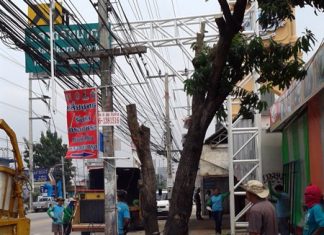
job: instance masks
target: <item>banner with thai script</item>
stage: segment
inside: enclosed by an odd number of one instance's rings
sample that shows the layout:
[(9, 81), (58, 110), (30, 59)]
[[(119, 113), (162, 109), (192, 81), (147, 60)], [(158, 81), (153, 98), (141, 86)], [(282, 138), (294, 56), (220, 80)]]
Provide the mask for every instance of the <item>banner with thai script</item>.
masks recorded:
[(284, 92), (272, 106), (270, 109), (270, 131), (275, 131), (281, 128), (285, 121), (288, 119), (300, 108), (313, 97), (324, 88), (324, 43), (316, 53), (307, 65), (307, 74), (304, 80), (298, 81), (293, 81), (289, 88), (286, 90)]
[(98, 124), (97, 115), (98, 111), (97, 92), (96, 88), (87, 88), (83, 89), (65, 91), (65, 96), (67, 104), (67, 125), (69, 145), (67, 153), (65, 158), (72, 159), (89, 159), (98, 157)]

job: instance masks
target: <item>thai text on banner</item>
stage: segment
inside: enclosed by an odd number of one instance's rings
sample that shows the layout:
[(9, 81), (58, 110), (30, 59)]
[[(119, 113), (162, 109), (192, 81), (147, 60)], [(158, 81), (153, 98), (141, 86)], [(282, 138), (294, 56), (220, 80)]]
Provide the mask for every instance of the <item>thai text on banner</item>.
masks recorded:
[(98, 158), (98, 124), (97, 115), (98, 111), (97, 92), (97, 88), (86, 88), (82, 89), (65, 91), (65, 96), (67, 104), (67, 125), (69, 145), (68, 150), (66, 154), (66, 158), (71, 159), (83, 159)]

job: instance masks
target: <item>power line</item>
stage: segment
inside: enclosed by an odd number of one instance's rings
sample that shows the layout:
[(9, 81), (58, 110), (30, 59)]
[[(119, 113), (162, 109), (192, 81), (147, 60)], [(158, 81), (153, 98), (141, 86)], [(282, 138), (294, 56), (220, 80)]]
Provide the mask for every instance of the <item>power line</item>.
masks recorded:
[[(116, 60), (116, 73), (114, 77), (119, 78), (123, 78), (128, 86), (113, 87), (116, 91), (114, 95), (117, 101), (113, 108), (121, 112), (123, 117), (126, 117), (125, 112), (121, 107), (127, 103), (136, 101), (140, 106), (141, 114), (139, 116), (143, 122), (148, 121), (153, 130), (154, 139), (152, 140), (157, 148), (163, 138), (160, 131), (163, 126), (164, 115), (162, 111), (163, 107), (161, 89), (161, 85), (157, 82), (146, 79), (149, 73), (154, 74), (161, 70), (155, 55), (153, 53), (151, 58), (144, 54), (142, 57), (134, 56), (125, 56), (125, 61), (128, 65), (134, 77), (130, 78), (119, 65), (120, 59)], [(134, 45), (136, 42), (136, 37), (131, 28), (128, 20), (120, 1), (116, 3), (117, 8), (111, 5), (113, 18), (119, 26), (123, 28), (122, 34), (123, 38), (112, 32), (108, 25), (106, 26), (119, 46), (128, 45)], [(63, 90), (89, 86), (98, 86), (95, 80), (97, 75), (84, 74), (83, 76), (70, 77), (65, 73), (57, 74), (59, 84)], [(34, 51), (30, 51), (23, 47), (24, 32), (23, 27), (18, 27), (18, 32), (10, 35), (15, 38), (27, 52), (26, 53), (30, 52), (33, 59), (48, 68), (48, 63), (42, 60), (41, 56)], [(81, 14), (73, 3), (70, 0), (67, 4), (73, 19), (79, 27), (83, 27), (81, 23), (86, 23)], [(143, 19), (142, 8), (137, 1), (128, 1), (137, 19)], [(157, 2), (153, 0), (153, 10), (150, 2), (146, 0), (145, 4), (150, 17), (154, 17), (153, 12), (157, 15), (160, 14), (157, 6)], [(24, 15), (16, 10), (14, 11), (15, 21), (24, 26), (29, 27), (25, 22)], [(34, 38), (39, 44), (41, 48), (48, 50), (48, 43), (35, 34)], [(121, 134), (129, 136), (127, 123), (123, 122), (119, 130)], [(10, 25), (15, 24), (13, 18), (5, 16), (0, 16), (0, 21), (4, 23), (8, 21)], [(165, 49), (165, 54), (162, 49), (162, 54), (166, 55), (171, 60), (169, 52)], [(123, 25), (121, 16), (129, 23)], [(180, 128), (178, 122), (175, 129), (176, 133)], [(133, 86), (134, 78), (139, 85)], [(31, 1), (25, 1), (29, 7), (32, 3)], [(100, 49), (102, 47), (96, 38), (94, 42), (98, 43)], [(97, 13), (94, 3), (90, 0), (90, 2)], [(59, 34), (61, 38), (68, 39), (63, 35)], [(98, 63), (90, 59), (88, 62)], [(37, 26), (33, 26), (38, 29), (42, 27)], [(39, 1), (33, 1), (33, 3), (39, 3)], [(116, 9), (122, 13), (118, 14)], [(80, 46), (86, 46), (86, 43)], [(90, 78), (87, 81), (85, 77)], [(58, 59), (61, 56), (57, 55)]]

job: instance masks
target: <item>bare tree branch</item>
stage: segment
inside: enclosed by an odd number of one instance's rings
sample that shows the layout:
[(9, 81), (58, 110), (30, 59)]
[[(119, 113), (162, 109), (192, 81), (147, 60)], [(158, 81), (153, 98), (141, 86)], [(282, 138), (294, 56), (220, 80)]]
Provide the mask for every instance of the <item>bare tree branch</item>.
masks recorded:
[(237, 0), (236, 5), (235, 3), (233, 16), (235, 24), (236, 25), (233, 25), (237, 31), (241, 30), (241, 25), (243, 21), (245, 10), (247, 4), (247, 0)]
[(233, 20), (233, 19), (228, 3), (226, 0), (218, 0), (219, 3), (221, 7), (221, 9), (224, 15), (225, 21), (230, 24), (232, 24)]
[(220, 36), (224, 35), (226, 30), (226, 23), (223, 17), (219, 18), (216, 18), (215, 21), (218, 27)]
[(131, 133), (131, 137), (136, 147), (137, 154), (141, 162), (142, 166), (141, 171), (142, 177), (142, 181), (139, 185), (140, 195), (140, 203), (142, 215), (144, 222), (145, 234), (148, 235), (158, 233), (157, 213), (156, 200), (156, 196), (155, 191), (156, 189), (155, 172), (150, 149), (150, 129), (143, 125), (139, 126), (137, 119), (137, 112), (135, 104), (127, 105), (127, 120), (129, 128)]
[[(200, 31), (201, 32), (197, 33), (196, 42), (195, 53), (195, 57), (192, 62), (193, 62), (193, 65), (195, 65), (197, 57), (202, 51), (204, 45), (205, 27), (205, 22), (202, 22), (201, 25)], [(194, 113), (197, 108), (197, 104), (203, 102), (205, 95), (206, 94), (202, 93), (200, 94), (194, 94), (192, 100), (192, 110)]]

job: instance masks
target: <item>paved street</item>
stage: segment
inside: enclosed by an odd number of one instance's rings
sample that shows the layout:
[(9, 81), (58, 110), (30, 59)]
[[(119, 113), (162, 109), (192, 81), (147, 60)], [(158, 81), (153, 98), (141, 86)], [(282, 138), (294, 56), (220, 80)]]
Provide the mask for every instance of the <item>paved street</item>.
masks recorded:
[[(51, 230), (51, 219), (47, 215), (45, 211), (41, 213), (30, 213), (26, 216), (31, 219), (31, 231), (30, 235), (52, 235)], [(193, 207), (193, 213), (190, 220), (189, 225), (189, 235), (215, 235), (214, 228), (214, 224), (213, 220), (207, 218), (207, 216), (204, 216), (204, 220), (199, 220), (199, 221), (195, 219), (195, 212)], [(223, 218), (224, 229), (222, 233), (224, 235), (229, 234), (228, 225), (229, 227), (229, 219), (227, 214)], [(158, 224), (159, 222), (159, 229), (162, 235), (163, 234), (163, 230), (166, 220), (164, 219), (159, 219)], [(138, 231), (134, 231), (127, 233), (130, 235), (143, 235), (146, 233), (142, 230)], [(242, 235), (246, 234), (243, 232), (236, 232), (236, 234)], [(81, 233), (74, 232), (70, 235), (78, 235)], [(97, 235), (102, 235), (102, 233), (94, 233)]]
[[(46, 213), (47, 212), (42, 212), (40, 213), (29, 213), (28, 212), (27, 217), (31, 219), (31, 231), (30, 235), (50, 235), (54, 234), (51, 231), (51, 220)], [(71, 233), (71, 235), (77, 235), (80, 233), (74, 233)]]
[[(204, 216), (204, 220), (196, 220), (194, 213), (193, 214), (190, 219), (189, 226), (189, 235), (215, 235), (214, 225), (214, 221), (212, 219), (208, 219), (207, 216)], [(226, 215), (223, 218), (223, 226), (224, 228), (221, 235), (225, 235), (230, 234), (229, 229), (229, 217), (230, 216)], [(159, 220), (159, 228), (162, 235), (165, 222), (165, 220)], [(129, 232), (128, 234), (131, 235), (145, 235), (144, 231), (137, 231), (133, 232)], [(246, 231), (236, 231), (236, 235), (246, 235)]]
[[(52, 235), (51, 230), (51, 220), (44, 211), (40, 213), (30, 213), (26, 216), (31, 219), (31, 231), (30, 235)], [(189, 234), (210, 235), (214, 235), (213, 222), (212, 220), (208, 220), (208, 219), (201, 221), (197, 221), (193, 216), (190, 222), (190, 227), (191, 225), (192, 229)], [(143, 235), (146, 233), (142, 230), (138, 231), (134, 231), (127, 233), (130, 235)], [(163, 228), (166, 220), (162, 219), (161, 218), (158, 222), (159, 224), (160, 232), (163, 232)], [(70, 234), (73, 235), (78, 235), (81, 233), (75, 232), (74, 232)], [(99, 233), (96, 233), (96, 235), (99, 235)]]

